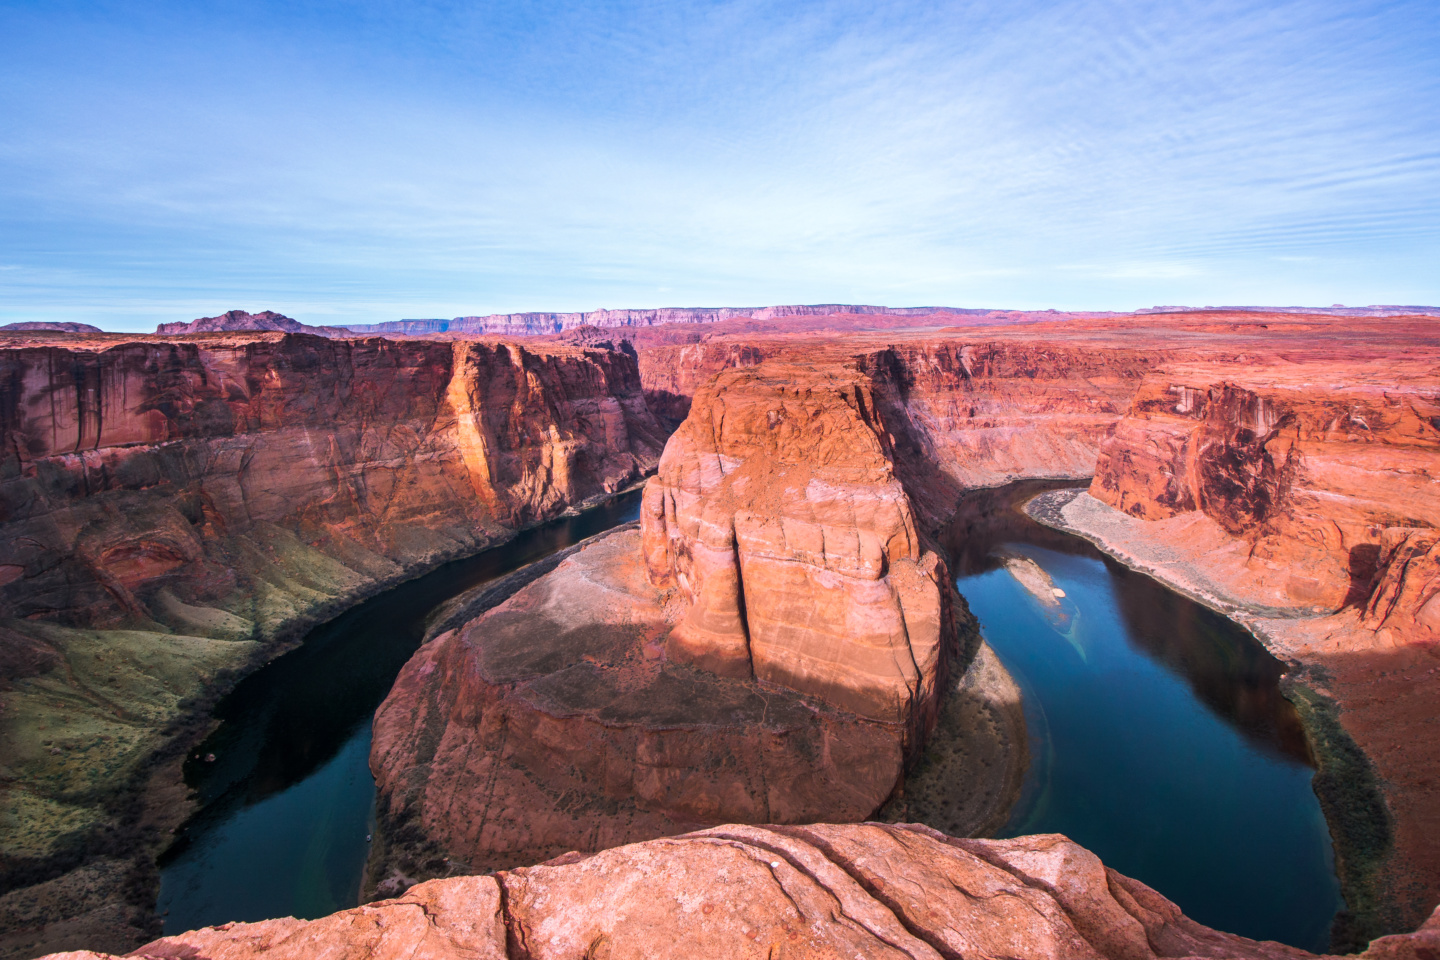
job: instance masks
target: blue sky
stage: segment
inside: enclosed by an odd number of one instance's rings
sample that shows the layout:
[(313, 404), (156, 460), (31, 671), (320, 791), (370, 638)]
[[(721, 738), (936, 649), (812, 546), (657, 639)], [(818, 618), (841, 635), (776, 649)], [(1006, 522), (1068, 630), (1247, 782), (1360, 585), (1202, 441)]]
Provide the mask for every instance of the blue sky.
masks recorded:
[(337, 323), (534, 309), (823, 302), (1119, 309), (1163, 303), (1440, 303), (1440, 3), (1059, 2), (607, 3), (167, 3), (0, 3), (0, 320), (72, 319), (132, 330), (235, 308), (278, 310), (308, 322)]

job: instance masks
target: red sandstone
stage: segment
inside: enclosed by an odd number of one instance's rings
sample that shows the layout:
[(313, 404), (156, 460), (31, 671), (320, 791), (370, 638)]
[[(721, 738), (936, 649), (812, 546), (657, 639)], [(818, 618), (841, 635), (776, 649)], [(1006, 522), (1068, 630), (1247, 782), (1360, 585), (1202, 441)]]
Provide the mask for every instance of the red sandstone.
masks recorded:
[[(1020, 960), (1152, 960), (1164, 957), (1206, 957), (1239, 960), (1310, 960), (1314, 955), (1275, 943), (1254, 941), (1201, 926), (1149, 887), (1105, 867), (1094, 855), (1058, 834), (1001, 841), (953, 839), (924, 827), (863, 824), (846, 826), (770, 827), (731, 826), (584, 855), (571, 854), (542, 865), (494, 874), (429, 881), (399, 897), (307, 922), (289, 918), (208, 928), (162, 939), (137, 950), (131, 957), (296, 960), (325, 957), (570, 960), (630, 958), (689, 960), (697, 957), (936, 960), (946, 957), (1008, 957)], [(1377, 940), (1363, 956), (1369, 960), (1427, 960), (1440, 950), (1439, 914), (1416, 933)], [(50, 960), (106, 960), (100, 953), (55, 954)]]

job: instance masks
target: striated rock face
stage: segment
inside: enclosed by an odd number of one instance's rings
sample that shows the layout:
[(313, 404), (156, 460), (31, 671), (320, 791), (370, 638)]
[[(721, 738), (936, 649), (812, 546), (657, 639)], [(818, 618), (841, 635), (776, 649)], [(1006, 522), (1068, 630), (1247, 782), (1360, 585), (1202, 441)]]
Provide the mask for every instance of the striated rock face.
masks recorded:
[(646, 563), (653, 584), (679, 587), (690, 608), (667, 639), (667, 656), (724, 675), (759, 679), (817, 697), (867, 718), (924, 730), (931, 721), (936, 692), (952, 655), (946, 648), (954, 634), (950, 579), (942, 558), (922, 545), (908, 497), (894, 471), (889, 430), (877, 406), (874, 382), (857, 368), (770, 363), (754, 369), (724, 372), (699, 393), (685, 423), (667, 445), (657, 476), (647, 483), (641, 517)]
[(1133, 349), (1118, 344), (1106, 349), (1016, 336), (1013, 340), (931, 339), (897, 344), (858, 359), (861, 367), (885, 385), (886, 407), (903, 410), (908, 429), (898, 440), (897, 464), (920, 502), (937, 521), (947, 517), (961, 491), (1024, 479), (1091, 476), (1101, 443), (1123, 413), (1144, 374), (1169, 355), (1167, 348)]
[[(635, 481), (655, 462), (664, 437), (643, 403), (633, 359), (615, 352), (564, 350), (539, 353), (508, 344), (350, 341), (273, 335), (204, 341), (129, 341), (97, 350), (52, 345), (1, 351), (3, 471), (0, 475), (0, 615), (100, 627), (135, 618), (166, 622), (164, 590), (181, 603), (238, 602), (240, 579), (271, 563), (264, 545), (245, 546), (245, 538), (292, 535), (365, 578), (462, 550)], [(230, 611), (253, 621), (261, 609)]]
[(1375, 567), (1376, 571), (1365, 606), (1363, 623), (1382, 637), (1400, 636), (1412, 641), (1429, 642), (1440, 641), (1440, 532), (1432, 527), (1423, 529), (1391, 527), (1382, 532)]
[(538, 351), (507, 343), (346, 340), (268, 333), (160, 339), (115, 337), (88, 341), (32, 339), (0, 352), (0, 768), (0, 888), (37, 881), (66, 884), (63, 872), (101, 851), (123, 857), (139, 851), (137, 816), (168, 824), (185, 809), (178, 799), (147, 815), (130, 798), (181, 723), (214, 688), (276, 653), (283, 638), (369, 593), (452, 556), (473, 552), (532, 524), (634, 484), (657, 462), (664, 435), (644, 404), (634, 358), (618, 352), (554, 347)]
[[(1106, 868), (1092, 853), (1057, 834), (998, 841), (954, 839), (919, 825), (858, 824), (845, 826), (769, 827), (726, 826), (678, 837), (611, 849), (591, 856), (570, 854), (545, 864), (495, 874), (436, 880), (416, 886), (400, 897), (307, 922), (289, 918), (208, 928), (158, 940), (131, 955), (138, 957), (200, 957), (222, 960), (334, 957), (571, 960), (582, 958), (874, 958), (1008, 957), (1023, 960), (1152, 960), (1164, 957), (1223, 957), (1238, 960), (1310, 960), (1311, 954), (1271, 942), (1258, 942), (1203, 927), (1144, 884)], [(1372, 960), (1425, 960), (1440, 951), (1440, 915), (1413, 934), (1378, 939), (1363, 956)], [(102, 954), (54, 954), (51, 960), (102, 960)]]
[(1155, 365), (1173, 355), (1168, 345), (1136, 349), (1110, 343), (1103, 348), (1011, 334), (993, 337), (928, 333), (896, 335), (877, 344), (872, 336), (767, 338), (731, 336), (708, 338), (699, 343), (639, 346), (639, 363), (647, 400), (659, 415), (679, 422), (697, 391), (720, 371), (754, 366), (767, 360), (850, 362), (872, 379), (878, 402), (894, 422), (897, 469), (903, 471), (921, 510), (934, 520), (942, 520), (961, 491), (1025, 478), (1090, 477), (1101, 443), (1126, 410), (1136, 388)]
[(1256, 603), (1331, 612), (1347, 604), (1365, 603), (1367, 622), (1393, 630), (1401, 617), (1416, 624), (1424, 636), (1434, 636), (1433, 612), (1416, 621), (1432, 593), (1440, 589), (1425, 572), (1426, 534), (1440, 519), (1440, 402), (1432, 383), (1403, 381), (1327, 385), (1318, 371), (1238, 381), (1200, 367), (1149, 381), (1139, 390), (1130, 412), (1101, 450), (1090, 493), (1119, 510), (1146, 520), (1162, 520), (1197, 511), (1245, 545), (1245, 554), (1216, 573), (1239, 583)]

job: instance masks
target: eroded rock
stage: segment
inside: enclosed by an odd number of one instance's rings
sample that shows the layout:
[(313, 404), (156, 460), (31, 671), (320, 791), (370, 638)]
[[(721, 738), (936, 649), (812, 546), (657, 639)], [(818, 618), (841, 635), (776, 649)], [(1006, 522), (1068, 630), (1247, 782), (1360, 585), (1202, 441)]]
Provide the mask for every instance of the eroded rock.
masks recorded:
[[(156, 941), (131, 955), (137, 957), (204, 957), (210, 960), (284, 960), (330, 956), (387, 958), (578, 960), (582, 958), (846, 958), (926, 960), (975, 956), (1046, 960), (1152, 960), (1164, 957), (1222, 957), (1237, 960), (1310, 960), (1314, 955), (1273, 942), (1257, 942), (1201, 926), (1149, 887), (1105, 867), (1093, 854), (1060, 835), (1042, 835), (1003, 841), (957, 840), (918, 825), (816, 825), (804, 827), (725, 826), (668, 839), (619, 847), (592, 855), (570, 854), (548, 863), (495, 874), (436, 880), (418, 885), (400, 897), (307, 922), (288, 919), (207, 928)], [(1440, 916), (1415, 933), (1375, 941), (1365, 958), (1422, 960), (1440, 948)], [(57, 954), (49, 960), (103, 960), (99, 953)]]

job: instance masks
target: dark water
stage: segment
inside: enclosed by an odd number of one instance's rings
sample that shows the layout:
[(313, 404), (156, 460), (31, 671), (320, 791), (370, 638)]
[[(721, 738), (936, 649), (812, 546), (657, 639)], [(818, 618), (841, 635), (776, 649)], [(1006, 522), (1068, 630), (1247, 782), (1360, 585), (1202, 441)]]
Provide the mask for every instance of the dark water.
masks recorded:
[[(1313, 770), (1297, 716), (1278, 690), (1281, 667), (1250, 635), (1223, 618), (1106, 559), (1085, 541), (1037, 525), (1011, 507), (1043, 486), (1022, 485), (967, 498), (946, 536), (960, 586), (992, 645), (1023, 687), (1033, 760), (1025, 790), (1003, 835), (1059, 831), (1095, 851), (1107, 864), (1155, 887), (1203, 924), (1314, 949), (1323, 947), (1339, 900), (1326, 826), (1309, 784)], [(600, 509), (528, 532), (514, 541), (391, 590), (312, 632), (302, 646), (247, 678), (217, 709), (223, 724), (198, 751), (218, 759), (187, 764), (186, 777), (204, 805), (162, 864), (161, 908), (169, 932), (222, 922), (284, 916), (317, 917), (355, 904), (371, 828), (375, 788), (367, 767), (371, 717), (423, 634), (427, 613), (452, 596), (637, 515), (638, 493)], [(1067, 595), (1054, 609), (1041, 605), (1001, 564), (1006, 553), (1035, 560)]]
[(639, 515), (638, 490), (592, 510), (527, 531), (508, 543), (465, 560), (456, 561), (372, 599), (310, 632), (301, 646), (246, 678), (216, 709), (221, 725), (196, 752), (216, 755), (213, 763), (191, 759), (184, 774), (203, 806), (162, 861), (159, 903), (167, 933), (230, 921), (247, 921), (286, 916), (313, 918), (356, 905), (372, 824), (375, 789), (368, 767), (372, 716), (423, 636), (427, 614), (449, 598)]
[[(1023, 688), (1032, 757), (1023, 794), (1001, 836), (1061, 832), (1098, 854), (1107, 865), (1151, 885), (1204, 925), (1320, 951), (1327, 945), (1330, 924), (1341, 903), (1327, 827), (1310, 784), (1314, 770), (1297, 715), (1277, 686), (1283, 668), (1249, 633), (1215, 613), (1114, 562), (1084, 541), (1040, 526), (1012, 508), (1042, 486), (978, 493), (969, 499), (947, 534), (959, 587), (981, 624), (985, 637)], [(1005, 556), (1029, 558), (1066, 594), (1053, 606), (1040, 602), (1004, 565)]]

